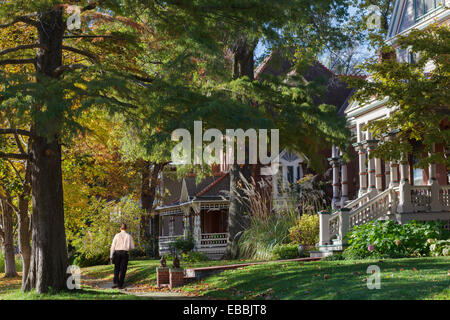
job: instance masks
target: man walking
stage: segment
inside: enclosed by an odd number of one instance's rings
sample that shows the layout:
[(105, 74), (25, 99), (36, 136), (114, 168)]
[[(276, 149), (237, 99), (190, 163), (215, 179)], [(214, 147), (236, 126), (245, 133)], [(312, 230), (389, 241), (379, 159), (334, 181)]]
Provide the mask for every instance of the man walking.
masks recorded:
[(110, 256), (111, 262), (115, 264), (114, 273), (113, 288), (117, 288), (121, 289), (123, 288), (125, 276), (126, 274), (129, 256), (128, 252), (134, 248), (134, 242), (131, 235), (126, 232), (127, 227), (125, 223), (122, 223), (120, 228), (121, 232), (115, 235), (111, 247), (110, 252)]

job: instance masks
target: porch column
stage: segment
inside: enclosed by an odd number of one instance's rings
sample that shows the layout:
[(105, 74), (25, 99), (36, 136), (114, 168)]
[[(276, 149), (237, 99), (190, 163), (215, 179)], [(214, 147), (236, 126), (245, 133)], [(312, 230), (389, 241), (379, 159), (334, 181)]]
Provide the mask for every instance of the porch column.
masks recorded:
[(169, 218), (169, 236), (173, 236), (174, 235), (174, 231), (175, 217), (171, 216)]
[(390, 183), (389, 187), (395, 187), (399, 186), (399, 173), (398, 169), (399, 165), (397, 162), (398, 161), (391, 161), (390, 164)]
[(201, 208), (200, 204), (196, 203), (194, 203), (192, 207), (194, 211), (194, 224), (193, 235), (195, 246), (195, 251), (199, 250), (201, 246), (201, 215), (200, 217)]
[(341, 165), (341, 207), (344, 207), (345, 203), (345, 202), (349, 200), (348, 193), (348, 179), (347, 164), (342, 158)]
[(329, 223), (330, 213), (324, 210), (325, 211), (322, 211), (318, 212), (319, 216), (320, 226), (319, 241), (319, 245), (321, 245), (321, 246), (330, 244), (330, 240)]
[[(431, 201), (430, 205), (431, 207), (431, 211), (435, 212), (439, 212), (443, 210), (442, 206), (439, 200), (439, 193), (440, 189), (436, 176), (436, 164), (434, 163), (430, 163), (429, 168), (429, 175), (428, 184), (431, 188)], [(431, 151), (435, 152), (435, 144), (433, 144), (433, 150)]]
[(385, 184), (386, 188), (389, 188), (390, 186), (391, 180), (391, 161), (386, 161), (385, 164)]
[(382, 163), (380, 158), (375, 158), (376, 184), (376, 188), (378, 192), (379, 192), (383, 191), (382, 176), (383, 178), (382, 169)]
[(368, 191), (369, 193), (373, 193), (377, 191), (376, 186), (376, 177), (375, 158), (371, 158), (371, 154), (372, 154), (376, 146), (376, 140), (368, 140), (367, 142), (367, 146), (368, 166)]
[(407, 154), (403, 154), (400, 163), (400, 167), (401, 179), (399, 189), (399, 203), (397, 209), (398, 212), (401, 213), (412, 212), (411, 191), (411, 186), (409, 181), (408, 168)]
[(329, 160), (332, 167), (333, 177), (333, 191), (332, 208), (335, 209), (340, 199), (339, 196), (340, 196), (340, 192), (339, 187), (340, 187), (339, 176), (339, 160), (337, 147), (333, 146), (332, 149), (332, 156)]
[(185, 239), (188, 239), (190, 235), (190, 223), (189, 219), (190, 213), (190, 207), (183, 207), (183, 214), (184, 212), (183, 219), (183, 223), (184, 227), (183, 234)]
[(362, 143), (355, 143), (353, 145), (358, 153), (359, 159), (359, 190), (358, 197), (360, 197), (366, 193), (367, 191), (367, 182), (366, 161), (366, 152), (364, 148)]
[(339, 214), (339, 236), (341, 243), (342, 244), (344, 244), (348, 241), (344, 238), (349, 230), (350, 222), (349, 216), (350, 210), (349, 208), (341, 208)]

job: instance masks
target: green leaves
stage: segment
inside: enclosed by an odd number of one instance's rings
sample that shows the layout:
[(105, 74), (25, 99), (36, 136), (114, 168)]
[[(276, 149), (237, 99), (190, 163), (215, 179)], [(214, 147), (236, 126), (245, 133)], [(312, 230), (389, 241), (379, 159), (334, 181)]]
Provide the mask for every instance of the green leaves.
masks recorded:
[[(425, 30), (413, 30), (406, 36), (400, 37), (396, 44), (401, 50), (410, 50), (420, 56), (415, 63), (409, 63), (392, 59), (386, 59), (381, 62), (374, 61), (366, 65), (366, 70), (371, 75), (370, 80), (362, 79), (346, 79), (350, 84), (360, 89), (353, 97), (362, 104), (367, 103), (375, 97), (380, 100), (386, 97), (390, 97), (386, 104), (392, 110), (389, 118), (371, 122), (368, 127), (376, 139), (381, 139), (383, 135), (395, 129), (400, 130), (391, 141), (386, 141), (376, 149), (373, 156), (388, 160), (399, 159), (400, 152), (413, 153), (419, 161), (417, 167), (425, 167), (432, 162), (450, 165), (450, 159), (446, 158), (442, 149), (433, 150), (433, 144), (450, 146), (450, 133), (448, 125), (448, 117), (450, 113), (449, 75), (450, 69), (448, 61), (450, 53), (450, 31), (448, 26), (433, 26)], [(395, 52), (393, 48), (383, 48), (385, 54)]]
[[(386, 221), (372, 221), (366, 224), (356, 227), (347, 235), (349, 247), (344, 252), (344, 256), (351, 259), (364, 258), (375, 258), (386, 257), (394, 258), (429, 255), (430, 250), (427, 240), (431, 238), (440, 238), (442, 235), (443, 225), (439, 222), (421, 222), (411, 221), (405, 224), (401, 225), (393, 221), (388, 220)], [(373, 252), (368, 250), (369, 245), (373, 245), (374, 248)]]

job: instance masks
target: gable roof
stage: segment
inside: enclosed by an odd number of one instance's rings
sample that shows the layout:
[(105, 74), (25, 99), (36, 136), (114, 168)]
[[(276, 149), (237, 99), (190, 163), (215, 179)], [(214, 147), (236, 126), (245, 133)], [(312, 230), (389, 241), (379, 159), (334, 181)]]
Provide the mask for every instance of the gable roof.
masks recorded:
[(179, 179), (178, 178), (175, 172), (164, 172), (162, 186), (164, 189), (164, 194), (161, 206), (175, 205), (177, 204), (186, 202), (195, 198), (225, 196), (229, 190), (229, 185), (230, 181), (228, 172), (219, 176), (210, 176), (203, 178), (198, 184), (195, 176), (190, 176)]
[[(313, 81), (321, 79), (327, 81), (325, 92), (320, 96), (312, 98), (315, 104), (328, 104), (336, 106), (339, 110), (352, 92), (352, 88), (348, 88), (348, 85), (329, 69), (318, 61), (314, 61), (313, 65), (309, 66), (303, 76), (308, 81)], [(255, 79), (263, 79), (264, 75), (279, 76), (283, 76), (287, 77), (296, 74), (293, 60), (289, 61), (280, 54), (276, 52), (272, 52), (256, 69), (255, 74)]]

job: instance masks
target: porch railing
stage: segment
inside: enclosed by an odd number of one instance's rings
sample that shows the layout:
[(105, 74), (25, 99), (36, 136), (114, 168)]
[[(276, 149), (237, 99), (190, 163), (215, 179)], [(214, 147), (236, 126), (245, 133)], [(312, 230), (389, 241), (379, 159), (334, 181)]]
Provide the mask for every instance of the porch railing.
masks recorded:
[(228, 233), (202, 233), (201, 235), (200, 248), (209, 247), (219, 247), (226, 246), (228, 237)]
[(393, 188), (389, 188), (373, 197), (372, 199), (368, 200), (368, 195), (363, 196), (359, 201), (353, 201), (350, 205), (343, 208), (330, 215), (325, 212), (321, 212), (320, 223), (320, 245), (330, 245), (332, 240), (336, 237), (342, 245), (345, 236), (350, 229), (354, 227), (382, 217), (394, 212), (398, 201), (397, 196), (397, 191)]
[(450, 211), (450, 186), (441, 186), (439, 192), (439, 199), (440, 203), (442, 206), (444, 211)]
[(416, 212), (420, 212), (429, 211), (431, 207), (432, 195), (432, 193), (431, 186), (411, 186), (411, 203), (414, 211)]
[(159, 239), (159, 250), (160, 254), (164, 254), (168, 253), (170, 248), (170, 244), (174, 242), (177, 238), (184, 236), (182, 235), (177, 235), (175, 236), (160, 236)]
[(379, 218), (391, 212), (391, 208), (396, 204), (397, 200), (397, 194), (393, 188), (389, 188), (380, 193), (373, 198), (369, 201), (365, 203), (361, 206), (350, 212), (349, 217), (349, 227), (350, 229), (356, 226), (364, 224), (368, 222)]

